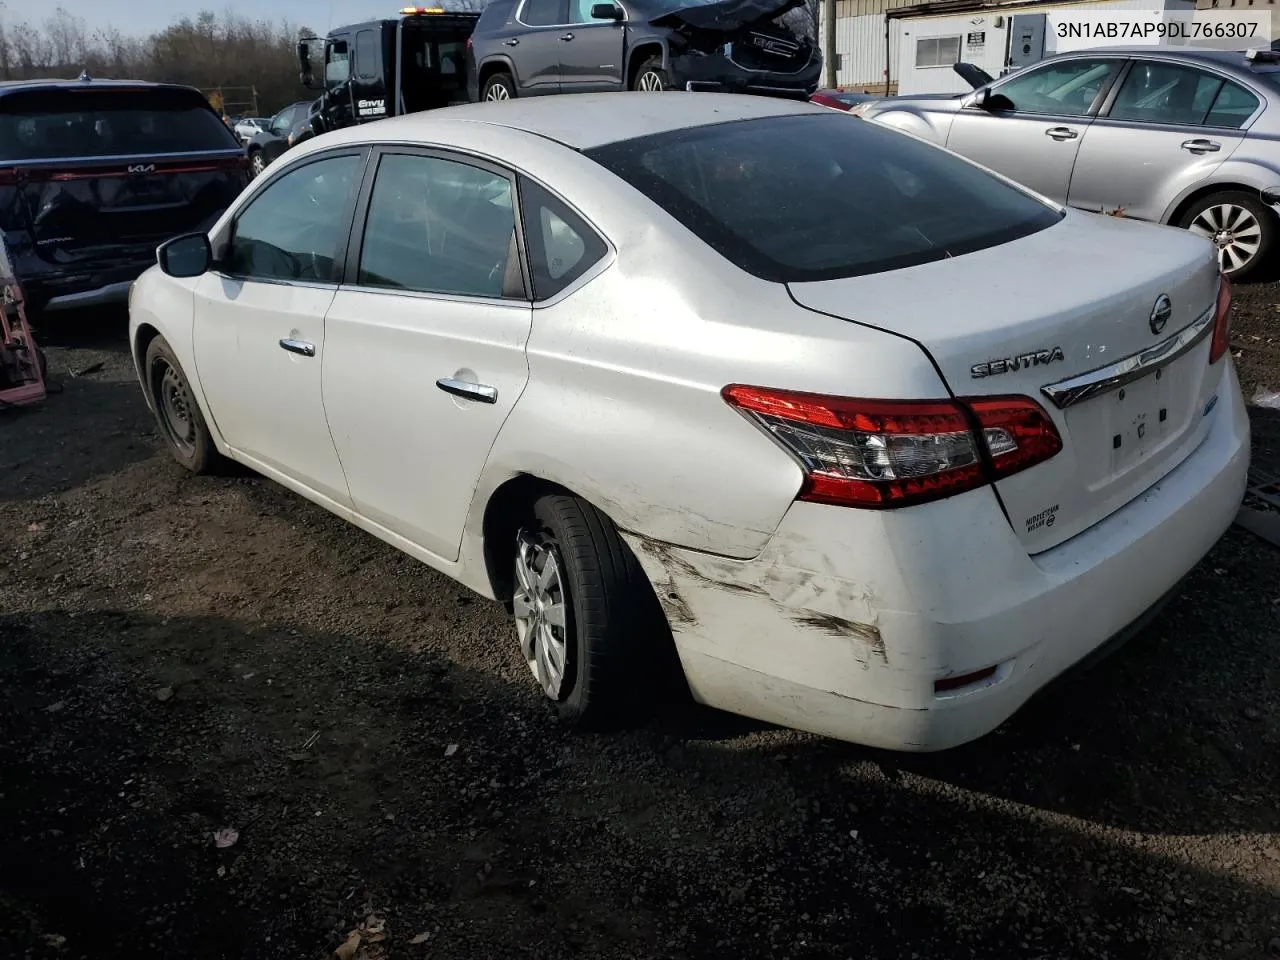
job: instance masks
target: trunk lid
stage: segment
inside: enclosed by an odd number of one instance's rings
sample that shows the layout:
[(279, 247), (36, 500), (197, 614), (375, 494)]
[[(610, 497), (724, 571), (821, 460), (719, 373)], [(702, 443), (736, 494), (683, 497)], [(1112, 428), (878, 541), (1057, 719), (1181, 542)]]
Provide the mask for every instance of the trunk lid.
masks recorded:
[(109, 263), (149, 257), (159, 243), (177, 234), (208, 228), (247, 183), (245, 150), (197, 92), (183, 88), (40, 87), (0, 98), (0, 229), (25, 232), (36, 255), (53, 264)]
[[(1054, 421), (1065, 446), (1053, 459), (999, 481), (996, 486), (1015, 531), (1030, 554), (1046, 550), (1083, 531), (1145, 491), (1180, 463), (1203, 440), (1218, 378), (1207, 364), (1212, 321), (1194, 345), (1173, 362), (1118, 389), (1068, 403), (1051, 399), (1043, 389), (1145, 353), (1214, 312), (1219, 272), (1212, 246), (1189, 232), (1071, 211), (1060, 223), (1011, 243), (915, 267), (847, 279), (789, 285), (798, 303), (811, 309), (889, 330), (917, 341), (929, 352), (955, 396), (1022, 395), (1036, 399)], [(1168, 315), (1162, 323), (1152, 317), (1161, 295), (1169, 299)]]

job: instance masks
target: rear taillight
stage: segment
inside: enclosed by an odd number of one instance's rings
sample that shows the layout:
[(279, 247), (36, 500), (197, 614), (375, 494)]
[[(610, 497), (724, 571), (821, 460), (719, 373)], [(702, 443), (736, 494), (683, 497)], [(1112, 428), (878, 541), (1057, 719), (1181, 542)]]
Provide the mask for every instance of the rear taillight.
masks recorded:
[(744, 413), (798, 459), (807, 474), (798, 499), (838, 505), (885, 509), (936, 500), (970, 490), (1049, 459), (1062, 449), (1061, 437), (1045, 412), (1034, 400), (1024, 397), (998, 397), (929, 401), (865, 400), (731, 384), (721, 392), (727, 403)]
[(1228, 278), (1224, 274), (1221, 279), (1216, 304), (1216, 312), (1211, 343), (1209, 359), (1210, 364), (1216, 363), (1229, 350), (1230, 332), (1230, 311), (1232, 300), (1231, 284)]

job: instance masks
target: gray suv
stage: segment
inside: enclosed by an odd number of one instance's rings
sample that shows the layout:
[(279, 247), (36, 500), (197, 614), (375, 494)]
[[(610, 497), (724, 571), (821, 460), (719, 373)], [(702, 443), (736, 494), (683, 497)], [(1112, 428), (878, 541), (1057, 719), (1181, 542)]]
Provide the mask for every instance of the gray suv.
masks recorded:
[(1081, 51), (1055, 56), (995, 81), (966, 63), (955, 67), (976, 89), (969, 93), (890, 98), (857, 105), (849, 112), (933, 141), (1017, 181), (1055, 201), (1089, 211), (1109, 213), (1188, 228), (1215, 241), (1223, 271), (1241, 280), (1264, 263), (1276, 241), (1278, 214), (1262, 200), (1261, 191), (1280, 183), (1280, 57), (1268, 51), (1245, 53), (1206, 49), (1143, 47)]

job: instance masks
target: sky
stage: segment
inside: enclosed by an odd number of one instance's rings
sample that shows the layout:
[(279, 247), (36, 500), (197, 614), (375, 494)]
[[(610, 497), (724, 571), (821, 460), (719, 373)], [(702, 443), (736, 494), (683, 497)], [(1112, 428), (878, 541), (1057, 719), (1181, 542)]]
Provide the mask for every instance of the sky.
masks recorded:
[(305, 25), (324, 35), (329, 27), (376, 17), (392, 17), (407, 0), (130, 0), (118, 3), (107, 3), (102, 0), (36, 0), (32, 4), (19, 0), (8, 0), (0, 4), (8, 18), (40, 22), (45, 15), (37, 11), (47, 10), (51, 12), (59, 6), (83, 20), (91, 27), (114, 26), (127, 34), (145, 34), (161, 29), (184, 16), (195, 16), (203, 10), (211, 10), (216, 13), (230, 12), (255, 19), (287, 20), (296, 25)]

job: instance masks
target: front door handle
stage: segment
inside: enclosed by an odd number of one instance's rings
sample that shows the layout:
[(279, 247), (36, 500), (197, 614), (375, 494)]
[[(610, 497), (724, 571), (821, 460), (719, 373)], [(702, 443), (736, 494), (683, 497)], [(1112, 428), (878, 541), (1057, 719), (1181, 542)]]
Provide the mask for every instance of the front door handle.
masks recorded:
[(1045, 131), (1046, 135), (1060, 142), (1065, 140), (1076, 139), (1078, 136), (1078, 132), (1067, 127), (1060, 126), (1051, 128)]
[(1221, 145), (1213, 141), (1201, 138), (1184, 141), (1181, 145), (1181, 148), (1197, 155), (1206, 153), (1217, 152), (1221, 149)]
[(559, 38), (560, 40), (565, 41), (571, 41), (575, 38), (573, 32), (569, 32)]
[(518, 46), (520, 42), (519, 38), (512, 38), (504, 41), (505, 45), (512, 47)]
[(450, 378), (442, 378), (437, 381), (437, 386), (447, 393), (464, 398), (490, 404), (496, 403), (498, 392), (496, 388), (482, 384)]
[(286, 338), (279, 341), (279, 346), (285, 350), (306, 357), (314, 357), (316, 352), (314, 344), (304, 341)]

